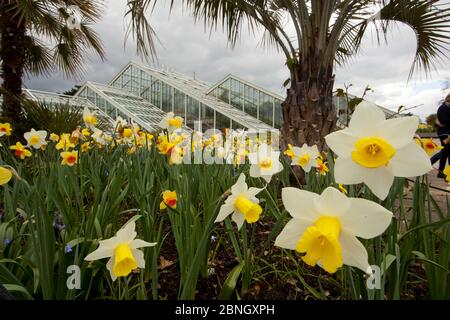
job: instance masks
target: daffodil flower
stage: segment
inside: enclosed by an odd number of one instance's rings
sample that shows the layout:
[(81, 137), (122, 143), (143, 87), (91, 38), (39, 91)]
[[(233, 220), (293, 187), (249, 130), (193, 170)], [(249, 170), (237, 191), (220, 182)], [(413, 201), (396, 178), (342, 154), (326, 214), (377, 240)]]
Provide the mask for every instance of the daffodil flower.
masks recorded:
[(245, 181), (246, 177), (244, 173), (241, 173), (235, 185), (231, 186), (231, 195), (227, 198), (225, 202), (221, 207), (218, 216), (214, 222), (221, 222), (232, 213), (232, 219), (236, 224), (239, 230), (245, 221), (248, 223), (254, 223), (258, 221), (262, 212), (262, 209), (256, 196), (262, 189), (251, 187), (249, 189)]
[(176, 191), (165, 190), (162, 194), (163, 199), (160, 204), (160, 210), (163, 210), (169, 207), (173, 209), (175, 209), (177, 204), (177, 195)]
[(46, 144), (47, 131), (43, 130), (37, 131), (35, 129), (31, 129), (31, 131), (29, 132), (24, 133), (24, 137), (28, 143), (27, 146), (30, 147), (30, 146), (36, 149), (39, 149)]
[(15, 156), (23, 160), (28, 157), (31, 157), (32, 153), (24, 146), (19, 142), (17, 142), (16, 145), (8, 147), (11, 148), (9, 149), (14, 151)]
[(443, 171), (443, 173), (446, 177), (446, 181), (449, 182), (450, 182), (450, 165), (447, 165)]
[(145, 268), (144, 254), (139, 248), (155, 246), (157, 243), (149, 243), (142, 240), (136, 239), (137, 234), (135, 230), (135, 222), (133, 221), (126, 224), (122, 229), (117, 232), (116, 236), (99, 242), (99, 246), (96, 250), (85, 257), (85, 261), (91, 261), (109, 258), (106, 266), (110, 273), (112, 280), (114, 281), (119, 277), (124, 277), (129, 275), (134, 269), (141, 268)]
[(8, 183), (11, 179), (13, 175), (13, 173), (8, 169), (2, 166), (0, 166), (0, 185), (4, 185)]
[(307, 264), (313, 267), (317, 264), (329, 273), (335, 273), (343, 264), (356, 267), (370, 274), (370, 269), (368, 261), (368, 254), (364, 246), (357, 238), (369, 239), (380, 235), (386, 230), (392, 220), (392, 213), (377, 203), (368, 200), (356, 198), (348, 198), (334, 187), (329, 187), (320, 195), (307, 191), (294, 188), (282, 188), (282, 200), (286, 209), (293, 218), (289, 221), (275, 241), (275, 245), (283, 248), (295, 250), (303, 255), (302, 260)]
[(291, 165), (296, 166), (296, 165), (301, 166), (304, 171), (308, 173), (312, 167), (317, 167), (317, 163), (316, 159), (320, 156), (320, 154), (316, 145), (310, 146), (304, 144), (301, 148), (293, 147), (293, 159)]
[(266, 144), (261, 144), (257, 152), (251, 153), (247, 155), (251, 165), (250, 170), (250, 176), (255, 178), (261, 177), (266, 180), (269, 184), (273, 175), (278, 173), (283, 170), (283, 166), (279, 160), (280, 152), (278, 151), (274, 151), (271, 147)]
[(293, 160), (294, 156), (293, 146), (290, 144), (288, 144), (288, 149), (287, 149), (282, 153), (287, 156), (292, 160)]
[(95, 114), (95, 112), (91, 112), (88, 107), (85, 107), (83, 111), (83, 119), (85, 123), (85, 124), (89, 129), (94, 130), (94, 129), (97, 124), (97, 118)]
[(53, 142), (57, 143), (60, 139), (59, 135), (54, 133), (51, 133), (49, 139)]
[(61, 155), (62, 159), (61, 163), (62, 165), (73, 166), (78, 162), (78, 151), (71, 151), (69, 152), (62, 152)]
[(0, 137), (5, 136), (3, 135), (10, 136), (12, 131), (10, 123), (0, 123)]
[(419, 121), (417, 117), (404, 117), (386, 120), (385, 115), (379, 108), (364, 101), (357, 106), (348, 128), (330, 134), (325, 137), (327, 144), (338, 156), (335, 165), (335, 182), (350, 185), (364, 182), (379, 199), (386, 199), (395, 177), (413, 177), (423, 175), (433, 169), (426, 153), (418, 144), (413, 141), (413, 137), (417, 129)]
[(425, 150), (428, 155), (428, 156), (432, 156), (436, 151), (443, 149), (443, 147), (436, 144), (431, 138), (427, 138), (419, 139), (416, 138), (415, 140), (417, 144)]
[(166, 129), (170, 132), (172, 132), (177, 129), (181, 129), (183, 122), (183, 118), (179, 117), (180, 116), (175, 116), (173, 112), (169, 112), (161, 121), (159, 125), (162, 129)]
[(319, 174), (322, 175), (326, 175), (329, 171), (329, 170), (328, 166), (324, 163), (322, 159), (318, 158), (316, 160), (316, 168)]

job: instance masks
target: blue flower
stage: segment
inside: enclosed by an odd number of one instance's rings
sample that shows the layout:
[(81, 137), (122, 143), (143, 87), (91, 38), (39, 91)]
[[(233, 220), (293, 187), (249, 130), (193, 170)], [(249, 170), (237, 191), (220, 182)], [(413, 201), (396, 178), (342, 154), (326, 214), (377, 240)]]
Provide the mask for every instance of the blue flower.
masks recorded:
[(69, 253), (72, 252), (72, 248), (71, 248), (70, 244), (66, 244), (65, 249), (65, 253)]
[(5, 247), (11, 243), (11, 239), (6, 238), (3, 240), (3, 244)]

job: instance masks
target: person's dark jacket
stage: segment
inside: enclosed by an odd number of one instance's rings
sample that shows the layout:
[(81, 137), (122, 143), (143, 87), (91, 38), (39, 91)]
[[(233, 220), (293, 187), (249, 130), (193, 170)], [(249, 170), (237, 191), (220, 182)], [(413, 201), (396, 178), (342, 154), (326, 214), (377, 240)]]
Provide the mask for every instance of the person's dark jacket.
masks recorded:
[(444, 127), (437, 127), (437, 132), (439, 136), (444, 135), (449, 135), (450, 133), (450, 105), (448, 105), (444, 102), (438, 109), (437, 114), (437, 118), (439, 121), (443, 126)]

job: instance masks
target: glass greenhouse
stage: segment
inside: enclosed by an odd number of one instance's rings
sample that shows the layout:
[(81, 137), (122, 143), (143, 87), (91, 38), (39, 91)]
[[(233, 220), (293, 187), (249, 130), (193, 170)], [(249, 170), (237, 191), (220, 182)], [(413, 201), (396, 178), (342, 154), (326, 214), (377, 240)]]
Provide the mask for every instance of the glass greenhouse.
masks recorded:
[[(159, 69), (133, 62), (129, 62), (107, 85), (87, 82), (80, 88), (74, 96), (68, 96), (33, 90), (24, 89), (25, 95), (34, 101), (44, 101), (51, 105), (56, 105), (68, 104), (75, 107), (82, 107), (87, 106), (111, 123), (119, 116), (125, 119), (131, 120), (149, 131), (158, 130), (160, 122), (167, 113), (171, 112), (185, 119), (186, 129), (195, 129), (201, 131), (224, 128), (275, 131), (282, 126), (282, 111), (281, 104), (284, 98), (267, 90), (231, 74), (215, 84), (207, 83), (167, 69)], [(348, 122), (347, 99), (335, 96), (334, 100), (338, 113), (338, 125), (342, 126)], [(381, 107), (388, 117), (398, 116), (395, 112)]]

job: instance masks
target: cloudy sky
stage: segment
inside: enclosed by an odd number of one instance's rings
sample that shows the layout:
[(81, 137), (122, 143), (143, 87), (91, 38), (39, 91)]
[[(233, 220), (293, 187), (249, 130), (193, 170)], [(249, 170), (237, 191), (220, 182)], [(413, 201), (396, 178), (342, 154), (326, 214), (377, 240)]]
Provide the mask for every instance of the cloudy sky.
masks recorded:
[[(219, 81), (230, 72), (281, 95), (286, 95), (282, 84), (288, 77), (284, 56), (273, 49), (261, 48), (260, 44), (261, 34), (243, 34), (235, 48), (231, 48), (227, 43), (225, 34), (221, 30), (211, 33), (203, 28), (203, 24), (195, 24), (193, 18), (180, 8), (175, 8), (169, 17), (169, 6), (162, 4), (157, 6), (150, 20), (162, 43), (158, 48), (158, 62), (154, 65), (169, 67), (177, 71), (213, 83)], [(346, 84), (353, 84), (349, 92), (360, 96), (367, 84), (374, 90), (367, 95), (367, 99), (394, 110), (401, 105), (408, 107), (421, 106), (412, 110), (423, 118), (436, 111), (439, 102), (446, 93), (443, 89), (450, 79), (450, 64), (448, 59), (427, 78), (423, 73), (418, 73), (407, 83), (408, 75), (416, 47), (414, 33), (405, 26), (395, 27), (388, 37), (388, 45), (378, 46), (374, 32), (368, 32), (363, 43), (363, 49), (348, 66), (336, 69), (336, 89)], [(108, 82), (129, 60), (142, 61), (135, 53), (135, 47), (131, 39), (124, 45), (124, 37), (127, 23), (123, 17), (125, 10), (124, 0), (107, 0), (103, 20), (94, 27), (102, 38), (107, 56), (107, 61), (102, 61), (93, 55), (86, 60), (86, 72), (77, 80), (64, 78), (56, 75), (49, 78), (31, 78), (26, 81), (27, 88), (56, 92), (61, 92), (87, 80), (103, 83)]]

